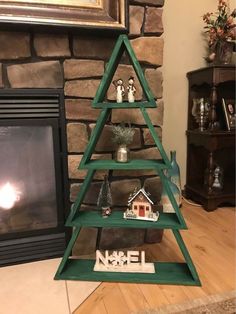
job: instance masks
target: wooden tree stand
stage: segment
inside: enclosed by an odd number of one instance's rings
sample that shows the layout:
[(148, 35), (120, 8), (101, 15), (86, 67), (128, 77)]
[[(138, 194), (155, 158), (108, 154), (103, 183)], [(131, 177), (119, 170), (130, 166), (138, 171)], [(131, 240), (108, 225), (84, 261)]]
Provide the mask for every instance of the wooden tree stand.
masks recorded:
[[(145, 78), (142, 70), (126, 35), (121, 35), (118, 39), (93, 102), (93, 107), (102, 109), (78, 169), (88, 169), (87, 174), (79, 192), (77, 199), (72, 207), (71, 212), (66, 222), (66, 226), (74, 227), (74, 231), (56, 274), (54, 279), (71, 280), (132, 282), (141, 283), (179, 284), (188, 285), (201, 285), (198, 275), (178, 229), (187, 229), (184, 219), (180, 211), (170, 187), (167, 179), (163, 171), (172, 167), (170, 162), (157, 135), (145, 108), (152, 108), (156, 107), (156, 103)], [(97, 272), (93, 270), (95, 262), (95, 260), (82, 260), (69, 258), (73, 247), (82, 227), (113, 228), (131, 228), (171, 229), (185, 260), (185, 263), (165, 262), (155, 262), (155, 273), (150, 274), (142, 273), (108, 272)], [(161, 213), (157, 222), (144, 221), (138, 220), (127, 220), (123, 219), (123, 212), (115, 211), (106, 219), (102, 218), (101, 211), (80, 211), (80, 208), (94, 175), (95, 171), (105, 169), (134, 170), (132, 169), (146, 170), (155, 169), (160, 178), (175, 212), (173, 213)], [(113, 160), (91, 160), (94, 149), (112, 109), (119, 109), (122, 108), (136, 108), (140, 110), (162, 158), (161, 160), (132, 160), (127, 163), (119, 163)], [(124, 51), (127, 53), (142, 87), (147, 100), (133, 103), (125, 102), (121, 103), (109, 102), (104, 102), (105, 96)]]

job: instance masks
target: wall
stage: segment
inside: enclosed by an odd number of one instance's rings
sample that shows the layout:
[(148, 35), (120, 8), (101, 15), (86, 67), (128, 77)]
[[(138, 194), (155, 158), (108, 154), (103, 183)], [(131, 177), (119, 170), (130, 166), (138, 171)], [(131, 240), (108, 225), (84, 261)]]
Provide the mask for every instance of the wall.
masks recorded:
[[(186, 178), (186, 139), (185, 132), (187, 125), (188, 84), (186, 76), (186, 72), (206, 66), (205, 60), (203, 58), (205, 55), (205, 44), (202, 33), (204, 25), (202, 19), (203, 14), (207, 12), (215, 12), (217, 8), (217, 0), (200, 0), (196, 1), (182, 0), (168, 0), (165, 4), (165, 8), (163, 16), (164, 30), (164, 38), (165, 44), (164, 55), (163, 76), (165, 77), (164, 84), (164, 94), (163, 96), (165, 105), (163, 137), (163, 144), (167, 152), (173, 150), (177, 150), (177, 159), (181, 169), (181, 175), (182, 187), (184, 186)], [(233, 0), (230, 5), (233, 9)]]

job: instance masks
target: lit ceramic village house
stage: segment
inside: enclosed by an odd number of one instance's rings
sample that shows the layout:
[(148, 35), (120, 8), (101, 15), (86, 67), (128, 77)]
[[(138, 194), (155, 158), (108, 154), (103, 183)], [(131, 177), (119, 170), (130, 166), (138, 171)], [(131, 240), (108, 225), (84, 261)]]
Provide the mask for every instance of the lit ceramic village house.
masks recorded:
[(145, 191), (144, 188), (141, 189), (137, 191), (135, 190), (130, 196), (128, 202), (128, 208), (124, 214), (124, 218), (127, 219), (135, 219), (144, 220), (157, 221), (159, 216), (159, 212), (155, 213), (153, 211), (153, 207), (151, 207), (155, 204), (153, 202), (150, 198), (150, 194)]

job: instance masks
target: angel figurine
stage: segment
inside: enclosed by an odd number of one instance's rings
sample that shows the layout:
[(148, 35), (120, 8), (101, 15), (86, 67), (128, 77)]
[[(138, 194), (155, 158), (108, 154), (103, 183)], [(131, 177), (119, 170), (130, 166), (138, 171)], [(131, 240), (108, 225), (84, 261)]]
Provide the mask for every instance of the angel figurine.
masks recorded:
[(121, 79), (117, 79), (119, 80), (113, 81), (114, 86), (115, 84), (116, 90), (116, 99), (117, 103), (122, 103), (123, 101), (123, 97), (125, 94), (125, 89), (123, 84), (123, 80)]
[(128, 81), (129, 84), (127, 88), (128, 92), (128, 103), (129, 101), (131, 103), (135, 101), (135, 97), (134, 96), (136, 92), (136, 89), (134, 85), (134, 77), (131, 76)]

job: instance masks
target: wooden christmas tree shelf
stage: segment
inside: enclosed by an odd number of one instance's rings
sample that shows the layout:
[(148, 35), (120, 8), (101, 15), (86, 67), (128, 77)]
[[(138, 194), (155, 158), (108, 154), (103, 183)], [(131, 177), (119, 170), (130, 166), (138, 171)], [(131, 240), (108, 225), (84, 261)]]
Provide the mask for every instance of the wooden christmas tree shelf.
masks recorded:
[(192, 285), (200, 286), (201, 284), (197, 273), (187, 249), (178, 230), (172, 229), (173, 234), (187, 263), (165, 262), (155, 262), (155, 273), (151, 274), (142, 273), (106, 272), (95, 272), (93, 269), (95, 262), (94, 260), (74, 259), (69, 259), (69, 256), (76, 240), (79, 235), (81, 228), (75, 228), (74, 232), (66, 250), (64, 256), (56, 274), (54, 279), (69, 280), (98, 281), (107, 281), (143, 283), (175, 284)]
[[(88, 169), (87, 173), (76, 200), (71, 209), (70, 213), (65, 225), (74, 227), (72, 236), (66, 250), (54, 279), (71, 280), (108, 281), (143, 283), (176, 284), (191, 285), (200, 285), (199, 278), (190, 256), (181, 236), (179, 229), (187, 229), (185, 222), (174, 196), (167, 178), (164, 171), (172, 167), (153, 125), (146, 109), (156, 107), (156, 102), (148, 85), (141, 68), (126, 35), (121, 35), (117, 41), (92, 104), (93, 108), (102, 108), (95, 127), (91, 135), (90, 139), (78, 169)], [(95, 260), (82, 260), (70, 258), (73, 247), (78, 237), (82, 227), (115, 228), (130, 228), (132, 233), (132, 228), (171, 229), (186, 263), (162, 262), (155, 262), (155, 273), (151, 274), (143, 273), (112, 272), (100, 271), (94, 271)], [(114, 210), (108, 218), (103, 218), (101, 211), (81, 211), (81, 206), (96, 171), (101, 169), (124, 170), (155, 170), (159, 176), (174, 210), (174, 213), (160, 213), (159, 219), (155, 222), (140, 220), (135, 220), (123, 219), (123, 212)], [(126, 163), (119, 163), (113, 160), (91, 160), (92, 156), (99, 138), (112, 109), (116, 109), (120, 108), (139, 108), (161, 157), (161, 160), (132, 160)], [(125, 102), (121, 103), (105, 102), (105, 97), (124, 50), (129, 57), (140, 83), (147, 101), (135, 102), (131, 103)]]
[(179, 221), (175, 213), (160, 213), (159, 217), (158, 222), (145, 221), (141, 220), (124, 220), (123, 215), (123, 211), (113, 211), (109, 218), (105, 219), (101, 216), (101, 211), (80, 211), (76, 213), (76, 215), (72, 221), (67, 223), (66, 226), (87, 227), (91, 227), (124, 228), (140, 228), (163, 229), (187, 229), (186, 225), (182, 225)]

